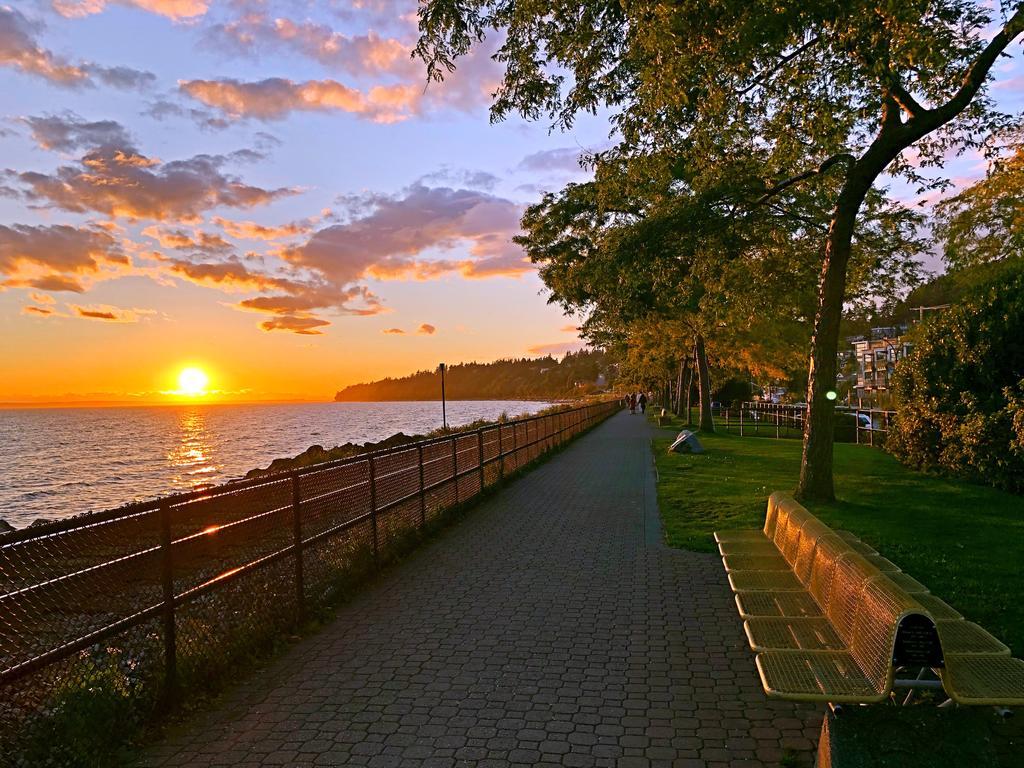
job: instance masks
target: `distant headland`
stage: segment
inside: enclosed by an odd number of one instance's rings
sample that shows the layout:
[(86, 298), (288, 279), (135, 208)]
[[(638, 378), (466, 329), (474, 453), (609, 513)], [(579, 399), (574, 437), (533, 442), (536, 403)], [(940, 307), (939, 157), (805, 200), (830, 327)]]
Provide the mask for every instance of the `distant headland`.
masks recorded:
[[(574, 353), (570, 352), (560, 361), (552, 357), (512, 359), (503, 359), (488, 363), (467, 363), (448, 366), (446, 373), (446, 395), (449, 400), (534, 400), (538, 399), (553, 400), (578, 397), (606, 389), (611, 376), (604, 352), (599, 350), (584, 350)], [(399, 378), (387, 378), (376, 381), (351, 385), (337, 392), (333, 400), (340, 402), (367, 402), (436, 400), (441, 395), (438, 372), (424, 370)]]

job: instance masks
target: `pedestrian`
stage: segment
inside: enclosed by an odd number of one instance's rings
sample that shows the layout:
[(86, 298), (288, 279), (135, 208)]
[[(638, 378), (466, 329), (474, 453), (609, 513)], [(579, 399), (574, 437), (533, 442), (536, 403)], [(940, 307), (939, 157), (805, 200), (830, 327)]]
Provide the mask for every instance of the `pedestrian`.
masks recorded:
[(646, 393), (641, 393), (638, 400), (642, 415), (645, 413), (646, 407), (648, 401)]
[(637, 396), (635, 392), (630, 395), (630, 413), (635, 415), (637, 404)]

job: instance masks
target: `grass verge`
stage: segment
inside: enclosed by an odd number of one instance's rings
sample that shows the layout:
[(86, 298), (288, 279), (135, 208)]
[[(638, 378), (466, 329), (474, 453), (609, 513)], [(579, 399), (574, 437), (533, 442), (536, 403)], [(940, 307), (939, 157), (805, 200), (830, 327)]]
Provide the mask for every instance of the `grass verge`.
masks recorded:
[[(995, 489), (910, 471), (881, 450), (858, 445), (835, 444), (836, 502), (808, 507), (830, 526), (851, 530), (964, 614), (1006, 642), (1018, 657), (1024, 650), (1024, 533), (1024, 499)], [(667, 431), (653, 442), (659, 478), (658, 500), (669, 546), (716, 553), (713, 531), (763, 526), (767, 497), (772, 491), (792, 491), (798, 477), (801, 443), (797, 440), (700, 434), (707, 453), (696, 455), (666, 453), (671, 440)]]

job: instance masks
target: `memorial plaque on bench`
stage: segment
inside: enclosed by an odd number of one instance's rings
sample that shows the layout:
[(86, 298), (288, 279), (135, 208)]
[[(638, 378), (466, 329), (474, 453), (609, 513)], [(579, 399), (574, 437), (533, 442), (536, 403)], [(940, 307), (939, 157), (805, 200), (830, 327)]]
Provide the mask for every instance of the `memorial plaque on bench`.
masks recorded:
[(933, 622), (925, 616), (918, 614), (910, 614), (901, 621), (897, 629), (893, 658), (893, 667), (944, 667), (944, 659), (936, 628)]

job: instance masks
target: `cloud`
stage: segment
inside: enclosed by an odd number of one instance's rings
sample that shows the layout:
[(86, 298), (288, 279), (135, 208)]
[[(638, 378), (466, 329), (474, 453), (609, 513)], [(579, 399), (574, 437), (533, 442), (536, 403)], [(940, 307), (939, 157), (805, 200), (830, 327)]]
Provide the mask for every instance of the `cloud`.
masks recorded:
[(518, 163), (517, 170), (548, 172), (554, 170), (558, 170), (574, 172), (582, 172), (580, 161), (584, 153), (579, 147), (565, 147), (548, 150), (539, 151), (526, 156)]
[(56, 314), (54, 310), (50, 308), (32, 305), (29, 305), (22, 307), (21, 314), (34, 315), (44, 317), (54, 316)]
[(121, 323), (135, 323), (145, 316), (157, 314), (155, 310), (134, 308), (129, 309), (106, 305), (93, 305), (89, 306), (69, 305), (70, 309), (74, 312), (76, 316), (85, 319)]
[(398, 335), (405, 335), (406, 332), (403, 329), (395, 327), (397, 328), (392, 328), (385, 329), (381, 332), (385, 334)]
[(53, 297), (47, 294), (35, 292), (33, 292), (28, 295), (31, 300), (41, 304), (53, 304), (57, 301)]
[(421, 335), (432, 335), (436, 333), (436, 327), (432, 325), (427, 323), (423, 323), (418, 327), (417, 333)]
[(10, 226), (0, 225), (0, 285), (8, 287), (29, 287), (41, 290), (81, 292), (85, 289), (80, 278), (97, 275), (102, 268), (114, 265), (127, 265), (128, 261), (119, 244), (110, 234), (102, 230), (86, 227), (79, 228), (67, 225), (35, 225), (15, 224)]
[[(477, 190), (430, 187), (416, 182), (397, 196), (374, 194), (342, 199), (351, 216), (347, 222), (319, 229), (304, 245), (282, 249), (280, 255), (294, 265), (319, 272), (335, 282), (351, 283), (364, 278), (428, 280), (452, 273), (470, 277), (516, 276), (532, 270), (521, 249), (510, 241), (519, 230), (520, 206), (514, 202)], [(470, 259), (448, 260), (416, 258), (428, 250), (450, 250), (460, 245), (468, 246)]]
[(321, 335), (322, 331), (318, 329), (330, 324), (328, 321), (308, 316), (301, 316), (283, 315), (263, 322), (259, 326), (266, 331), (283, 330), (292, 332), (301, 335)]
[(235, 247), (220, 235), (199, 231), (190, 234), (182, 229), (171, 229), (155, 226), (148, 226), (141, 231), (142, 235), (157, 240), (162, 247), (180, 251), (187, 251), (212, 255), (229, 253)]
[(116, 88), (137, 89), (151, 86), (156, 79), (154, 74), (122, 66), (106, 67), (88, 62), (73, 63), (41, 46), (36, 39), (43, 28), (42, 23), (30, 20), (19, 11), (5, 6), (0, 6), (0, 66), (11, 67), (24, 73), (42, 78), (54, 85), (65, 87), (80, 87), (93, 85), (95, 79)]
[(488, 191), (492, 191), (500, 181), (499, 177), (491, 173), (480, 170), (454, 169), (444, 166), (439, 170), (421, 177), (420, 181), (428, 184), (445, 183), (462, 185), (466, 187)]
[(72, 112), (66, 112), (59, 115), (33, 116), (27, 117), (23, 121), (30, 129), (33, 140), (43, 149), (66, 152), (97, 147), (123, 147), (131, 145), (132, 140), (127, 131), (122, 125), (113, 120), (87, 121)]
[[(198, 221), (202, 212), (218, 206), (249, 208), (269, 203), (298, 191), (286, 188), (268, 189), (245, 184), (236, 176), (225, 171), (227, 164), (262, 156), (249, 149), (227, 155), (197, 155), (189, 159), (167, 162), (141, 154), (130, 142), (97, 146), (86, 153), (76, 165), (61, 166), (52, 174), (29, 172), (10, 174), (23, 185), (23, 196), (37, 204), (77, 213), (96, 211), (112, 218), (160, 221), (170, 219), (186, 222)], [(116, 137), (116, 132), (108, 126), (102, 131), (83, 131), (82, 125), (64, 119), (63, 127), (71, 132), (63, 140), (73, 145), (97, 136)], [(49, 129), (60, 136), (53, 124)]]
[(160, 15), (176, 21), (204, 15), (210, 6), (208, 0), (52, 0), (53, 9), (67, 18), (78, 18), (103, 12), (112, 1), (117, 4), (136, 8)]
[(572, 333), (579, 333), (579, 327), (574, 324), (570, 324), (562, 327), (559, 330), (563, 332)]
[(586, 348), (587, 345), (581, 341), (575, 342), (561, 342), (545, 344), (540, 344), (532, 346), (527, 349), (528, 353), (532, 355), (543, 356), (556, 356), (563, 355), (569, 352), (576, 352)]
[(252, 118), (265, 121), (282, 119), (294, 111), (340, 111), (354, 114), (379, 123), (391, 123), (406, 119), (414, 112), (419, 99), (419, 90), (411, 84), (377, 85), (364, 92), (331, 79), (297, 82), (283, 78), (269, 78), (259, 81), (247, 82), (226, 78), (217, 80), (201, 80), (179, 81), (179, 89), (186, 95), (233, 118)]
[(171, 117), (183, 117), (189, 119), (203, 130), (216, 131), (223, 130), (229, 127), (232, 121), (209, 110), (184, 107), (169, 100), (160, 99), (151, 103), (143, 113), (159, 121), (165, 120)]
[(212, 222), (220, 227), (231, 236), (240, 239), (267, 241), (273, 241), (297, 236), (311, 232), (317, 219), (313, 217), (276, 226), (265, 225), (250, 221), (232, 221), (219, 217), (215, 217)]
[(204, 35), (208, 46), (216, 50), (254, 56), (271, 49), (302, 55), (332, 69), (356, 76), (390, 74), (412, 79), (422, 75), (422, 66), (412, 59), (410, 45), (394, 38), (381, 36), (372, 31), (364, 35), (348, 35), (334, 31), (330, 26), (309, 21), (298, 22), (285, 18), (274, 18), (258, 13), (249, 13), (231, 21), (210, 27)]
[(81, 85), (88, 80), (89, 76), (80, 66), (73, 65), (40, 46), (36, 40), (36, 35), (43, 29), (40, 23), (31, 21), (18, 11), (8, 7), (0, 6), (0, 65), (11, 67), (28, 74), (39, 76), (56, 85), (67, 86)]

